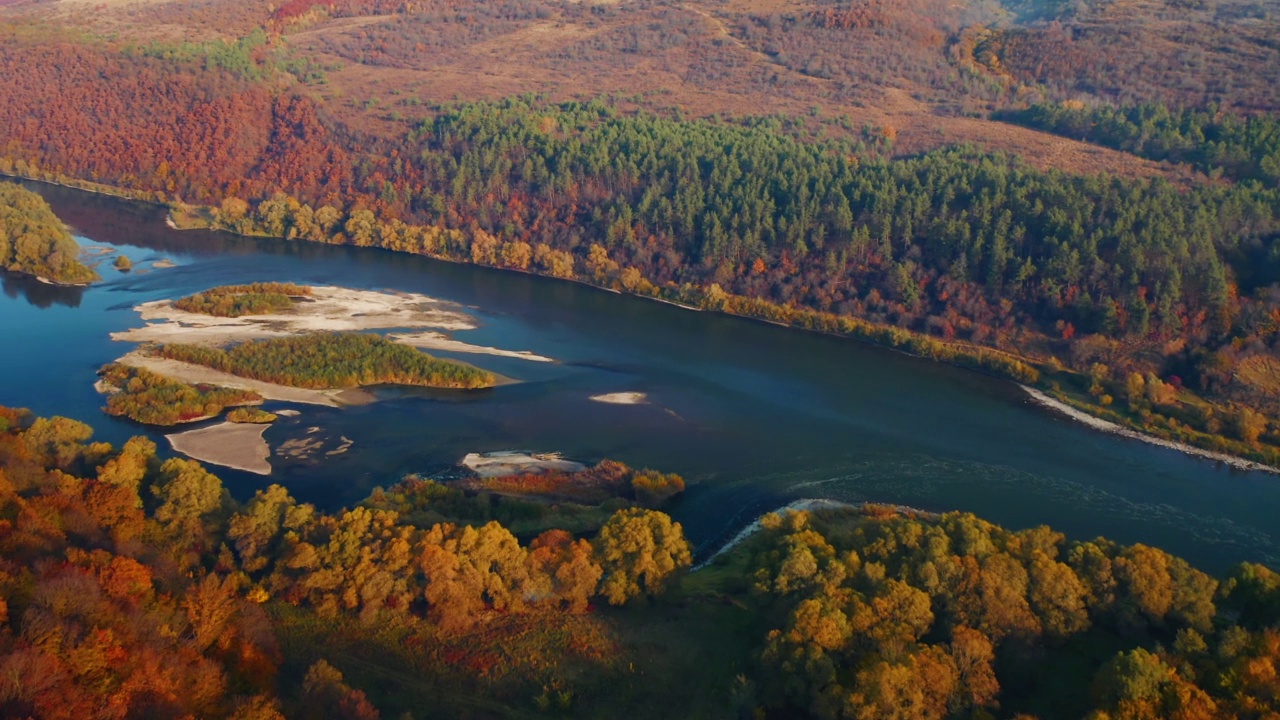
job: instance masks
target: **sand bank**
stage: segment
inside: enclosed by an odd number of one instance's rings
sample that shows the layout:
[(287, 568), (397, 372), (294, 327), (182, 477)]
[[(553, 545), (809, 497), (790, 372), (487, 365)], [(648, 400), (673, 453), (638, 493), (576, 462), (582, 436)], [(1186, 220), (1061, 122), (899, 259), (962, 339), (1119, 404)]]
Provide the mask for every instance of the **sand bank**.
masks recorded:
[(1095, 429), (1186, 453), (1191, 455), (1221, 462), (1237, 469), (1268, 472), (1280, 474), (1279, 468), (1238, 457), (1201, 448), (1184, 443), (1160, 438), (1133, 430), (1109, 421), (1098, 418), (1055, 399), (1036, 389), (1023, 385), (1024, 390), (1036, 404), (1055, 410), (1070, 418)]
[(199, 461), (263, 475), (271, 474), (271, 467), (267, 460), (271, 450), (262, 435), (269, 425), (224, 422), (213, 426), (166, 436), (174, 450)]
[(515, 351), (475, 345), (452, 339), (440, 333), (430, 331), (418, 333), (402, 333), (388, 335), (388, 339), (403, 344), (426, 350), (438, 350), (463, 353), (481, 354), (521, 359), (538, 362), (556, 362), (551, 358), (535, 354), (529, 351)]
[(116, 361), (127, 366), (143, 368), (172, 379), (190, 384), (206, 384), (253, 391), (268, 400), (337, 407), (345, 405), (359, 405), (374, 402), (373, 394), (361, 389), (335, 389), (321, 390), (297, 388), (244, 378), (202, 366), (168, 359), (149, 356), (135, 350)]
[(312, 296), (279, 313), (223, 318), (175, 309), (170, 299), (145, 303), (135, 308), (148, 324), (143, 327), (110, 334), (113, 340), (132, 342), (176, 342), (211, 345), (222, 345), (251, 340), (321, 332), (351, 332), (399, 328), (434, 328), (446, 330), (467, 330), (475, 327), (470, 316), (446, 303), (420, 294), (367, 291), (325, 286), (312, 287)]
[(567, 472), (580, 472), (588, 468), (584, 464), (564, 459), (559, 453), (526, 453), (518, 451), (500, 451), (485, 453), (468, 453), (459, 463), (483, 478), (498, 477), (521, 474), (533, 474), (552, 471)]
[(593, 401), (610, 404), (633, 405), (647, 403), (647, 394), (640, 392), (616, 392), (591, 396), (589, 399)]

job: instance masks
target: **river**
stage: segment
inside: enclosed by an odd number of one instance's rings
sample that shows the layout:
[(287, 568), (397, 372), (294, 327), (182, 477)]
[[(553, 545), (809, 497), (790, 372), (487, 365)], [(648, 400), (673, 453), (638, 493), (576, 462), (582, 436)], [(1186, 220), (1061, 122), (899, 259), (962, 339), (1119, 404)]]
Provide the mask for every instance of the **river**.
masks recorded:
[[(605, 457), (685, 475), (690, 489), (669, 508), (704, 555), (762, 512), (800, 497), (895, 503), (933, 511), (964, 510), (1016, 529), (1045, 523), (1079, 540), (1098, 536), (1159, 546), (1214, 572), (1243, 559), (1280, 566), (1280, 476), (1236, 470), (1167, 449), (1094, 431), (1029, 402), (1022, 390), (1012, 383), (845, 340), (618, 295), (576, 284), (366, 249), (256, 239), (166, 228), (162, 208), (31, 182), (86, 246), (113, 246), (134, 260), (138, 270), (123, 275), (102, 262), (103, 282), (87, 289), (64, 289), (6, 275), (0, 300), (0, 403), (83, 420), (97, 428), (96, 438), (118, 443), (147, 429), (101, 413), (102, 398), (92, 388), (96, 370), (129, 348), (107, 334), (140, 325), (134, 305), (229, 283), (284, 281), (420, 293), (460, 304), (479, 322), (476, 330), (454, 333), (461, 341), (554, 357), (554, 364), (479, 355), (456, 356), (523, 382), (477, 393), (381, 391), (378, 404), (340, 409), (294, 406), (302, 415), (283, 419), (265, 433), (273, 447), (295, 438), (350, 439), (349, 452), (300, 460), (274, 457), (271, 477), (217, 469), (240, 500), (273, 481), (286, 485), (296, 497), (329, 509), (352, 505), (377, 485), (390, 485), (407, 472), (442, 472), (469, 452), (508, 449), (555, 451), (588, 461)], [(617, 405), (591, 401), (591, 395), (643, 391), (647, 404)], [(151, 268), (157, 259), (173, 260), (176, 268)]]

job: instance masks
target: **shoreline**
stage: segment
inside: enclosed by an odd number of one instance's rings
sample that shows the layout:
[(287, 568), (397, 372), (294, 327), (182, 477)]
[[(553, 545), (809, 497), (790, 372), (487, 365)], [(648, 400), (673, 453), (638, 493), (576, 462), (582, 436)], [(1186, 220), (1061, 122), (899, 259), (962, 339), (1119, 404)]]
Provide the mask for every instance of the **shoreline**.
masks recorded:
[(1053, 398), (1042, 391), (1023, 384), (1019, 384), (1034, 404), (1056, 411), (1070, 419), (1096, 430), (1144, 442), (1168, 449), (1176, 450), (1199, 458), (1217, 461), (1235, 469), (1250, 471), (1260, 471), (1280, 475), (1280, 468), (1225, 453), (1209, 450), (1179, 441), (1169, 440), (1135, 430), (1092, 415)]

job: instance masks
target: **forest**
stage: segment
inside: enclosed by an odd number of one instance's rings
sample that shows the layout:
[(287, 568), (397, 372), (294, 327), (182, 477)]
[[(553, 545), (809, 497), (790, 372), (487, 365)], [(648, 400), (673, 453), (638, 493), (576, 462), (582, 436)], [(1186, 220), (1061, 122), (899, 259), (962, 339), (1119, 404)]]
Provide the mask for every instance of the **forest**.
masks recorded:
[(0, 182), (0, 267), (7, 271), (35, 276), (57, 284), (87, 284), (100, 279), (98, 274), (79, 260), (80, 248), (43, 198), (13, 183)]
[(377, 335), (353, 333), (314, 333), (306, 335), (244, 342), (229, 349), (173, 343), (149, 347), (147, 352), (158, 357), (200, 365), (242, 377), (294, 387), (318, 389), (350, 388), (382, 384), (406, 385), (466, 389), (492, 387), (497, 379), (492, 373), (457, 362), (436, 358), (410, 347), (393, 342)]
[(0, 536), (0, 710), (5, 716), (87, 718), (478, 717), (665, 716), (680, 706), (687, 717), (956, 718), (1266, 718), (1280, 710), (1280, 574), (1245, 563), (1216, 579), (1153, 547), (1068, 539), (1044, 526), (1013, 532), (962, 513), (928, 515), (875, 506), (769, 515), (752, 538), (695, 571), (680, 526), (653, 509), (623, 508), (584, 538), (558, 529), (520, 538), (495, 521), (443, 521), (462, 501), (446, 489), (415, 492), (412, 511), (404, 504), (408, 487), (376, 492), (367, 504), (329, 514), (297, 502), (275, 484), (241, 503), (229, 495), (218, 478), (191, 460), (158, 458), (155, 445), (140, 436), (118, 448), (92, 440), (92, 428), (68, 418), (44, 418), (0, 408)]
[(1280, 116), (1266, 114), (1244, 117), (1222, 112), (1219, 108), (1171, 110), (1163, 105), (1151, 104), (1123, 107), (1102, 105), (1094, 107), (1065, 103), (1056, 105), (1036, 104), (1024, 110), (1004, 113), (1007, 119), (1068, 137), (1077, 137), (1148, 158), (1192, 165), (1201, 171), (1240, 180), (1258, 180), (1273, 187), (1280, 183)]

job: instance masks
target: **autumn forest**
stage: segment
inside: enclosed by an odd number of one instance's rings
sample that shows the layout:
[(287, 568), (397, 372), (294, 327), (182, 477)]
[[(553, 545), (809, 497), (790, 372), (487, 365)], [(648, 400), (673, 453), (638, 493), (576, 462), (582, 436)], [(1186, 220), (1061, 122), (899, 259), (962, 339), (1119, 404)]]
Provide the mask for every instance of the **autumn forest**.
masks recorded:
[[(1280, 10), (1266, 0), (776, 0), (576, 2), (560, 0), (336, 0), (55, 3), (0, 1), (0, 175), (62, 184), (165, 206), (173, 227), (385, 250), (538, 275), (868, 342), (1015, 381), (1082, 412), (1161, 439), (1277, 466), (1280, 454)], [(41, 718), (665, 717), (677, 706), (700, 718), (1276, 718), (1280, 712), (1280, 575), (1246, 563), (1216, 578), (1157, 548), (1067, 537), (1046, 527), (1012, 531), (974, 517), (874, 506), (767, 514), (758, 533), (697, 568), (682, 529), (661, 508), (686, 489), (679, 475), (602, 461), (585, 471), (443, 483), (424, 477), (387, 477), (363, 503), (329, 513), (295, 500), (281, 484), (238, 499), (201, 463), (167, 456), (143, 436), (112, 448), (79, 421), (0, 408), (0, 716)], [(173, 342), (146, 347), (149, 356), (302, 389), (397, 384), (473, 390), (502, 382), (496, 374), (366, 334), (317, 333), (216, 347)], [(255, 392), (179, 382), (142, 368), (113, 363), (99, 371), (108, 414), (168, 426), (222, 415), (236, 422), (270, 423)], [(68, 285), (99, 279), (41, 198), (0, 182), (0, 267)], [(286, 312), (311, 289), (285, 282), (210, 289), (173, 302), (176, 309), (222, 319)]]

